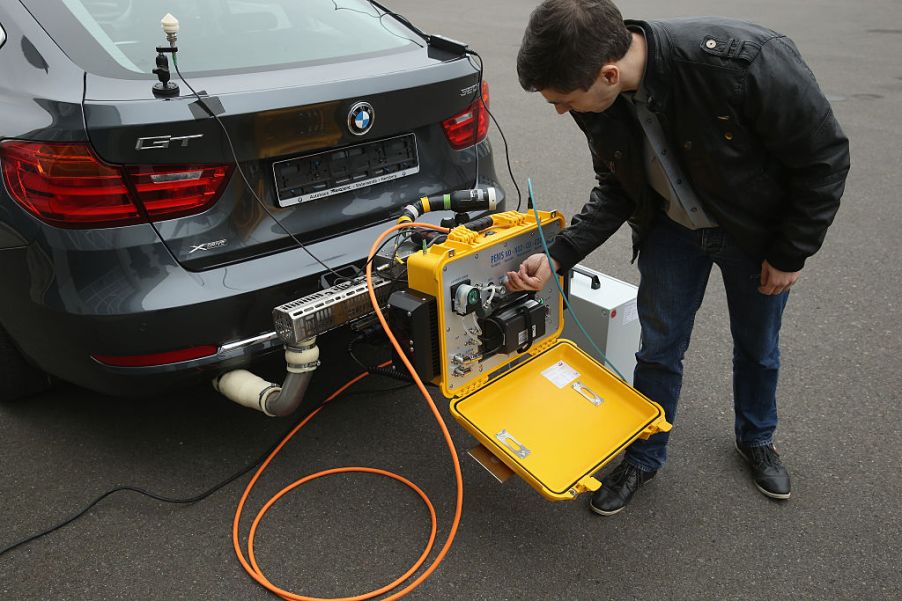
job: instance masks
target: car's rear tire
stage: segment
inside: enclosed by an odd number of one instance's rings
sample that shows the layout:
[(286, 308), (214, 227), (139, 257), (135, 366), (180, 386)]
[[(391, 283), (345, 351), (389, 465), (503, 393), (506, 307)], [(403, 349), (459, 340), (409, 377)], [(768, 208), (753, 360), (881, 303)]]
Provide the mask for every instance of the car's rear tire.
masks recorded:
[(51, 387), (51, 381), (49, 376), (29, 363), (22, 355), (7, 332), (0, 326), (0, 402), (6, 402), (28, 397), (44, 391)]

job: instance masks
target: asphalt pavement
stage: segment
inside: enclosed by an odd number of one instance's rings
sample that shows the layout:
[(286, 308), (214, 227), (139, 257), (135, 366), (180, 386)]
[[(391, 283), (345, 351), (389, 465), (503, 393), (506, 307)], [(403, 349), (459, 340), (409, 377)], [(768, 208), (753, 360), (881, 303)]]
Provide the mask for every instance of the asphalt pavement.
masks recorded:
[[(688, 353), (682, 399), (666, 468), (617, 516), (602, 519), (586, 510), (586, 497), (568, 503), (549, 503), (517, 478), (501, 485), (462, 452), (465, 493), (464, 514), (455, 544), (437, 572), (407, 598), (423, 600), (784, 599), (902, 599), (900, 431), (902, 254), (899, 191), (902, 187), (902, 5), (895, 0), (793, 2), (667, 1), (621, 2), (626, 18), (651, 18), (714, 14), (753, 20), (792, 36), (811, 66), (852, 144), (852, 168), (841, 210), (821, 252), (809, 261), (792, 293), (784, 320), (777, 445), (793, 477), (793, 499), (781, 504), (758, 494), (733, 447), (729, 333), (722, 284), (714, 270)], [(229, 403), (205, 387), (179, 391), (149, 403), (110, 399), (65, 385), (41, 397), (0, 407), (0, 548), (61, 520), (113, 486), (128, 484), (171, 497), (191, 497), (250, 464), (295, 421), (272, 419)], [(232, 516), (248, 475), (199, 502), (173, 506), (129, 493), (118, 493), (69, 526), (0, 558), (0, 600), (209, 599), (273, 599), (243, 572), (231, 548)], [(428, 534), (428, 515), (417, 497), (396, 482), (368, 475), (319, 479), (279, 502), (260, 525), (256, 545), (257, 559), (273, 583), (305, 595), (325, 597), (359, 594), (393, 580), (418, 558)], [(541, 208), (574, 213), (584, 204), (593, 180), (586, 142), (570, 118), (558, 116), (538, 95), (522, 92), (515, 77), (515, 57), (533, 0), (392, 0), (388, 4), (424, 29), (469, 42), (484, 57), (493, 110), (508, 140), (513, 171), (521, 187), (532, 177)], [(439, 543), (445, 538), (453, 511), (454, 489), (450, 460), (423, 400), (412, 388), (378, 392), (397, 385), (371, 376), (322, 410), (273, 463), (251, 501), (242, 529), (271, 494), (303, 475), (333, 466), (364, 465), (392, 469), (411, 479), (428, 493), (439, 511)], [(625, 228), (583, 263), (622, 280), (638, 282)], [(339, 340), (328, 345), (308, 399), (319, 399), (353, 375)], [(448, 417), (447, 402), (435, 395), (460, 450), (473, 446), (472, 439)], [(498, 172), (504, 171), (504, 146), (494, 124), (491, 133)], [(505, 175), (508, 194), (517, 194)]]

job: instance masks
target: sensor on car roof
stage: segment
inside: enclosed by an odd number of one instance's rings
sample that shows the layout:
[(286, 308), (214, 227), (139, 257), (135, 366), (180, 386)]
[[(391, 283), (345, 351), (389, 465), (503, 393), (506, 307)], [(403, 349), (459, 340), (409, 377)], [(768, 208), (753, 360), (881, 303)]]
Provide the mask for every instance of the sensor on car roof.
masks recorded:
[(153, 94), (158, 97), (169, 97), (178, 96), (180, 92), (179, 85), (171, 81), (168, 59), (166, 53), (172, 53), (175, 62), (177, 35), (179, 31), (179, 22), (171, 13), (167, 13), (161, 20), (161, 26), (166, 36), (169, 46), (157, 46), (156, 68), (151, 72), (158, 77), (159, 81), (152, 86)]

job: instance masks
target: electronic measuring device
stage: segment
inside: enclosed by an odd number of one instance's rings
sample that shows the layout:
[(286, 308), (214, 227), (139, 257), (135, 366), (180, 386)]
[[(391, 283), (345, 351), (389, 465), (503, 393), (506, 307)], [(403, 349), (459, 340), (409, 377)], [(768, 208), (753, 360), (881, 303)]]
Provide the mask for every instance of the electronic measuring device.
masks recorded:
[[(415, 241), (380, 258), (379, 275), (373, 279), (374, 294), (386, 310), (388, 324), (422, 381), (435, 383), (449, 400), (452, 416), (481, 443), (469, 453), (501, 481), (516, 473), (549, 500), (566, 500), (601, 486), (592, 475), (635, 440), (670, 429), (661, 407), (618, 378), (573, 343), (560, 337), (564, 324), (563, 300), (555, 286), (536, 292), (509, 292), (505, 286), (506, 272), (517, 271), (522, 260), (544, 249), (538, 227), (549, 240), (565, 226), (561, 213), (538, 211), (538, 221), (529, 215), (512, 211), (487, 216), (451, 229), (446, 236)], [(344, 322), (361, 318), (371, 311), (365, 282), (356, 279), (274, 309), (277, 332), (288, 345)]]

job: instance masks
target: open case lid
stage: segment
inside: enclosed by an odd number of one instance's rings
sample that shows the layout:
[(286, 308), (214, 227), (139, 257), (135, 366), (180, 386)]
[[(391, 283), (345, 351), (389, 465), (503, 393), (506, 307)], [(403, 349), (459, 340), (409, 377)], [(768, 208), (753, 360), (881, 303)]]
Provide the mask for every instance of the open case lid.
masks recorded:
[(547, 498), (554, 500), (570, 499), (582, 492), (596, 489), (601, 485), (591, 476), (636, 439), (671, 429), (660, 406), (642, 395), (612, 374), (570, 341), (560, 340), (492, 381), (489, 385), (451, 403), (451, 410), (456, 419), (487, 448)]
[[(492, 215), (492, 228), (477, 233), (461, 226), (450, 231), (447, 240), (407, 257), (409, 288), (435, 298), (435, 327), (441, 339), (437, 351), (441, 369), (438, 378), (443, 393), (451, 399), (451, 413), (484, 447), (547, 498), (554, 500), (571, 499), (583, 491), (597, 489), (601, 484), (591, 476), (638, 437), (670, 429), (661, 407), (631, 388), (571, 342), (558, 339), (563, 329), (563, 301), (556, 286), (547, 286), (525, 301), (521, 292), (508, 297), (502, 281), (508, 271), (516, 271), (527, 256), (544, 251), (536, 220), (523, 213), (510, 212)], [(523, 336), (514, 352), (489, 353), (483, 360), (486, 319), (481, 323), (469, 303), (455, 311), (456, 288), (463, 285), (480, 290), (479, 301), (494, 308), (492, 315), (500, 315), (505, 309), (529, 302), (530, 320), (516, 321), (515, 330), (503, 334)], [(563, 228), (564, 220), (558, 212), (538, 212), (542, 231), (547, 241)], [(511, 325), (520, 313), (505, 317)], [(484, 302), (482, 291), (492, 291)]]

